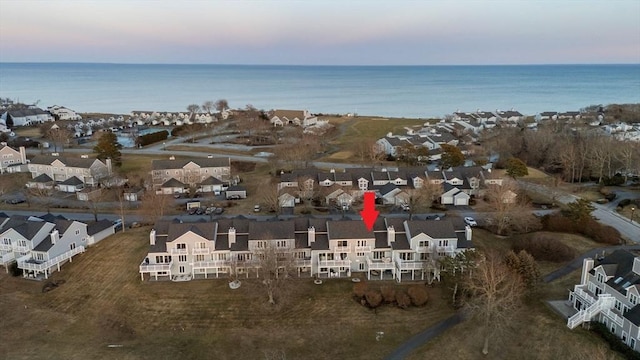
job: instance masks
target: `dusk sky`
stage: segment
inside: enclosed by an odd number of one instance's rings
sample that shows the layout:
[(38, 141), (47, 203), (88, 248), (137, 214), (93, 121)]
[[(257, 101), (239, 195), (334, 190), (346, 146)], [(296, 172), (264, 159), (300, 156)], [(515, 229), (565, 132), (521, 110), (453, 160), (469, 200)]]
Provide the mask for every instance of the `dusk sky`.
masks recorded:
[(127, 63), (359, 65), (517, 64), (616, 63), (640, 63), (640, 0), (590, 0), (430, 1), (326, 1), (69, 1), (48, 1), (0, 0), (0, 62), (94, 62)]

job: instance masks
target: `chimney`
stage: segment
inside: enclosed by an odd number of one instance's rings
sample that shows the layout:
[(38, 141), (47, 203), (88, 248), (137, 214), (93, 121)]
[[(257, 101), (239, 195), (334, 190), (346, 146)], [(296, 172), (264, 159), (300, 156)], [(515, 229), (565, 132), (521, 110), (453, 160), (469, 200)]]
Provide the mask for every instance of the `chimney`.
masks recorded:
[(465, 232), (467, 242), (472, 240), (472, 230), (470, 226), (468, 225), (465, 226)]
[(236, 230), (234, 227), (230, 227), (228, 231), (228, 240), (230, 248), (231, 246), (231, 245), (235, 244), (236, 240)]
[(24, 146), (20, 146), (19, 149), (20, 154), (21, 164), (27, 164), (26, 151)]
[(583, 261), (583, 266), (581, 276), (581, 284), (583, 285), (587, 284), (588, 274), (591, 269), (593, 269), (594, 265), (594, 260), (591, 258), (585, 258)]
[(54, 246), (59, 240), (59, 232), (56, 228), (56, 230), (53, 230), (50, 235), (51, 239), (51, 242)]
[(393, 226), (388, 226), (387, 231), (388, 237), (388, 246), (391, 246), (392, 242), (395, 242), (395, 230)]
[(312, 226), (308, 228), (308, 243), (310, 247), (315, 241), (315, 227)]
[(108, 173), (110, 176), (112, 173), (112, 162), (111, 158), (107, 158), (105, 161)]
[(153, 246), (155, 245), (156, 241), (156, 233), (155, 229), (151, 229), (150, 234), (150, 245)]

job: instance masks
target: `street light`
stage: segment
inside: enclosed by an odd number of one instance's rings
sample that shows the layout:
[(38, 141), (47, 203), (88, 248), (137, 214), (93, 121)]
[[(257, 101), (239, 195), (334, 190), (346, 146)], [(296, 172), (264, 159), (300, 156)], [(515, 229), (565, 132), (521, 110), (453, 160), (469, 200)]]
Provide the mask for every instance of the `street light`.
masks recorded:
[(167, 150), (166, 149), (166, 144), (167, 143), (163, 142), (163, 151)]
[(633, 224), (633, 217), (634, 215), (635, 207), (631, 207), (631, 215), (630, 220)]

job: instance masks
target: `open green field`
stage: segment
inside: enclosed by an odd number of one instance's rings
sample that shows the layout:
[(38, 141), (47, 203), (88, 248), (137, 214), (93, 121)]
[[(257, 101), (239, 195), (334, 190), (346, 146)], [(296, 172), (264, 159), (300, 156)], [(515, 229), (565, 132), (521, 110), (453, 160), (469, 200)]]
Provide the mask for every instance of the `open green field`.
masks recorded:
[[(453, 311), (447, 303), (448, 298), (440, 287), (429, 288), (430, 300), (425, 307), (406, 310), (385, 306), (374, 312), (359, 305), (351, 297), (352, 283), (345, 279), (326, 281), (321, 285), (314, 285), (310, 279), (294, 279), (286, 296), (274, 307), (267, 304), (256, 280), (244, 280), (240, 290), (230, 290), (225, 279), (190, 281), (185, 283), (141, 281), (137, 268), (147, 251), (148, 228), (140, 228), (115, 235), (88, 249), (51, 278), (67, 280), (65, 284), (47, 293), (40, 292), (44, 283), (15, 278), (0, 272), (0, 305), (3, 311), (0, 321), (0, 358), (15, 359), (77, 359), (100, 358), (137, 359), (263, 359), (273, 355), (284, 355), (288, 359), (381, 359), (417, 332), (451, 315)], [(575, 272), (568, 277), (541, 287), (538, 297), (529, 301), (526, 310), (514, 317), (514, 330), (495, 339), (490, 359), (572, 359), (586, 351), (600, 351), (601, 341), (585, 331), (567, 329), (564, 321), (539, 300), (565, 298), (570, 287), (578, 281), (579, 273)], [(412, 358), (472, 359), (481, 358), (481, 331), (474, 321), (466, 321), (416, 351)], [(475, 239), (480, 248), (508, 249), (508, 241), (478, 229)], [(588, 239), (567, 239), (581, 248), (589, 248)], [(379, 342), (375, 339), (377, 331), (385, 332)]]

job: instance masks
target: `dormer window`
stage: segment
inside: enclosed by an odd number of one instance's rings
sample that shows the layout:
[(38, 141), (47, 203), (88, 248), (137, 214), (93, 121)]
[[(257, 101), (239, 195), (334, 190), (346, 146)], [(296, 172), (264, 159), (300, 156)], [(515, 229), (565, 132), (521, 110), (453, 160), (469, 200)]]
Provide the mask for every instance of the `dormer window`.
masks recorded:
[(630, 293), (629, 296), (629, 300), (631, 304), (636, 305), (638, 302), (638, 296), (632, 293)]
[(604, 275), (600, 273), (598, 273), (596, 277), (597, 281), (601, 283), (604, 282)]

